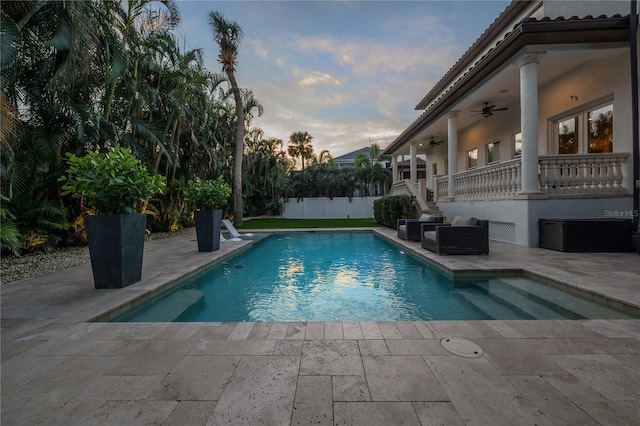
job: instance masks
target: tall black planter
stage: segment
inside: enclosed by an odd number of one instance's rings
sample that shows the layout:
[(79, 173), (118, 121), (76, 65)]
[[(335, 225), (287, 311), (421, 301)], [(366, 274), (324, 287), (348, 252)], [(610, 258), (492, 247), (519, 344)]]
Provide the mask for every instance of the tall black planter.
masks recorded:
[(144, 246), (146, 219), (146, 214), (122, 214), (120, 215), (107, 215), (85, 216), (84, 219), (94, 279), (95, 289), (123, 288), (141, 280), (142, 265)]
[(198, 248), (199, 252), (209, 252), (218, 250), (220, 246), (220, 238), (222, 214), (222, 210), (206, 210), (202, 211), (196, 211), (194, 214), (196, 229)]

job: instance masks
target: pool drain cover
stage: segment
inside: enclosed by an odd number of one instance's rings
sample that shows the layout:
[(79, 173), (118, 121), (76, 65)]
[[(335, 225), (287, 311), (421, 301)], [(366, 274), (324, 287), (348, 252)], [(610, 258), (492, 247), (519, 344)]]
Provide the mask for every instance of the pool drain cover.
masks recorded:
[(483, 352), (482, 348), (473, 342), (469, 340), (463, 338), (451, 337), (445, 337), (440, 342), (442, 347), (449, 352), (456, 355), (467, 358), (477, 358), (482, 356)]

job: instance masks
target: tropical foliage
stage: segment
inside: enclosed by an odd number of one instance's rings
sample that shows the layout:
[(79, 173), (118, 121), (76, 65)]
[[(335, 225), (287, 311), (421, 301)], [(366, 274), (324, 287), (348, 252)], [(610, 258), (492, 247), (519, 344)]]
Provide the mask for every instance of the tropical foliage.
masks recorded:
[(204, 180), (197, 178), (188, 182), (184, 193), (185, 201), (193, 208), (197, 210), (220, 210), (225, 208), (232, 191), (228, 184), (223, 179), (221, 175), (214, 180)]
[(365, 163), (351, 170), (337, 170), (327, 150), (315, 156), (308, 132), (295, 132), (289, 140), (294, 142), (293, 158), (302, 159), (303, 171), (297, 170), (280, 139), (265, 139), (260, 129), (252, 128), (252, 120), (264, 111), (250, 89), (239, 87), (235, 76), (242, 31), (239, 24), (214, 11), (209, 14), (213, 42), (218, 45), (222, 74), (205, 70), (201, 49), (182, 50), (173, 32), (181, 20), (176, 0), (72, 1), (17, 1), (0, 1), (0, 108), (0, 178), (2, 201), (2, 251), (14, 252), (82, 242), (79, 221), (91, 197), (73, 198), (66, 171), (67, 159), (109, 153), (114, 148), (126, 149), (156, 179), (163, 179), (167, 187), (150, 200), (146, 210), (155, 213), (147, 222), (153, 231), (175, 230), (189, 222), (190, 210), (183, 195), (189, 180), (220, 178), (233, 188), (232, 215), (237, 225), (245, 215), (276, 215), (282, 212), (284, 198), (352, 196), (371, 192), (375, 173), (366, 171)]
[(80, 158), (68, 152), (68, 165), (67, 174), (60, 177), (59, 181), (63, 183), (61, 196), (69, 195), (73, 198), (81, 199), (86, 207), (94, 210), (96, 214), (122, 214), (141, 213), (152, 196), (163, 192), (165, 187), (164, 178), (159, 175), (150, 175), (146, 167), (126, 149), (112, 147), (106, 153), (90, 152)]

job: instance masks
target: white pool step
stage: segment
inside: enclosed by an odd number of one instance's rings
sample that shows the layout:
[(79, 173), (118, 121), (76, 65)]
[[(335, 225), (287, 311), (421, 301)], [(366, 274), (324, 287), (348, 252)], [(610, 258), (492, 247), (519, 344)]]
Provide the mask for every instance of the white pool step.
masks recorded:
[(129, 318), (128, 322), (170, 322), (175, 320), (184, 312), (193, 306), (204, 301), (204, 293), (198, 290), (182, 289), (174, 292), (168, 297), (158, 299), (157, 302), (150, 306), (145, 311), (134, 317), (133, 321)]
[(474, 286), (475, 287), (456, 287), (456, 292), (462, 297), (464, 297), (467, 302), (490, 319), (518, 319), (522, 318), (522, 312), (501, 301), (497, 300), (490, 294), (489, 294), (484, 290)]
[(588, 318), (607, 318), (611, 319), (624, 318), (630, 318), (625, 313), (612, 309), (602, 304), (572, 294), (554, 287), (541, 284), (533, 283), (531, 281), (521, 277), (509, 277), (499, 279), (503, 285), (507, 285), (529, 293), (541, 299), (548, 300), (552, 299), (554, 304), (583, 317)]

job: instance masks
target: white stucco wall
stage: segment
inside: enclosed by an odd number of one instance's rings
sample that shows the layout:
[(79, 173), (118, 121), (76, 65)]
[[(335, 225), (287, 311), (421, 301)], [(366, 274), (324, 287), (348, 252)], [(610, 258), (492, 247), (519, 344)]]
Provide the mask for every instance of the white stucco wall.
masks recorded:
[(336, 197), (332, 199), (326, 198), (305, 198), (299, 201), (296, 199), (290, 199), (286, 202), (282, 216), (290, 219), (323, 219), (374, 218), (373, 207), (373, 202), (381, 197), (354, 197), (350, 200), (345, 197)]

